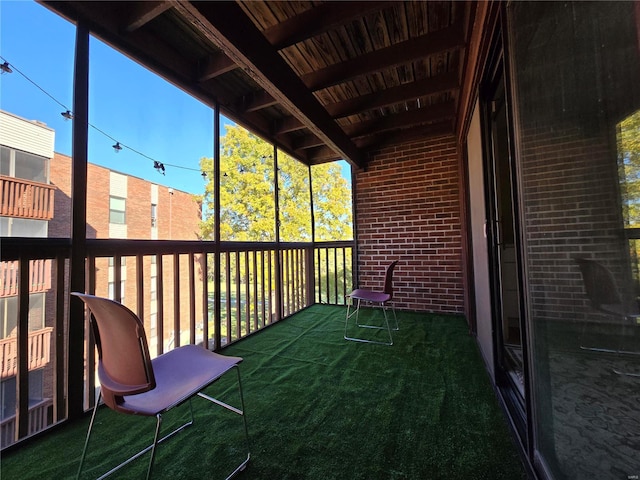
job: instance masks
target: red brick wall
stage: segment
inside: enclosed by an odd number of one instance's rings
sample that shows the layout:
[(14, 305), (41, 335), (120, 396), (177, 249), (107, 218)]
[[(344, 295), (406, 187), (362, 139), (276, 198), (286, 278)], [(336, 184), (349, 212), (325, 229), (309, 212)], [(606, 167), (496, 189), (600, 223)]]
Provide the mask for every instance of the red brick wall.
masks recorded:
[(591, 318), (596, 312), (588, 304), (581, 275), (575, 259), (580, 257), (591, 258), (605, 264), (616, 276), (620, 286), (627, 284), (629, 271), (628, 246), (622, 234), (623, 224), (618, 188), (616, 146), (612, 131), (586, 132), (575, 126), (566, 127), (559, 123), (552, 126), (540, 126), (523, 130), (521, 138), (522, 162), (523, 203), (525, 207), (525, 222), (529, 295), (533, 318), (566, 320)]
[[(174, 189), (172, 194), (166, 186), (159, 186), (157, 213), (158, 219), (158, 239), (197, 240), (199, 235), (200, 207), (191, 194)], [(89, 163), (87, 175), (88, 187), (87, 210), (87, 238), (109, 238), (109, 198), (110, 194), (109, 169)], [(71, 220), (71, 157), (56, 153), (51, 163), (51, 183), (57, 187), (54, 203), (54, 218), (49, 223), (49, 237), (69, 237)], [(151, 239), (151, 182), (130, 175), (127, 180), (126, 222), (127, 226), (127, 239)]]
[[(168, 187), (159, 185), (157, 206), (158, 240), (197, 240), (199, 233), (200, 207), (191, 194), (176, 190), (170, 193)], [(87, 175), (88, 188), (87, 201), (87, 239), (109, 238), (110, 169), (89, 163)], [(54, 218), (49, 222), (49, 237), (69, 237), (71, 220), (71, 157), (56, 153), (51, 163), (51, 183), (56, 185)], [(128, 176), (127, 183), (126, 215), (127, 239), (151, 239), (151, 182), (136, 177)], [(173, 330), (174, 308), (174, 268), (173, 257), (164, 255), (163, 262), (164, 324), (165, 339), (170, 337)], [(189, 264), (187, 255), (181, 255), (179, 267), (181, 330), (188, 331), (189, 279)], [(125, 289), (122, 293), (125, 304), (135, 311), (138, 292), (136, 284), (136, 257), (126, 257)], [(96, 295), (108, 296), (109, 264), (108, 258), (97, 258), (96, 263)], [(143, 258), (145, 311), (143, 317), (147, 330), (150, 322), (151, 256)], [(196, 302), (202, 302), (202, 277), (203, 273), (196, 255), (195, 276)], [(196, 308), (196, 323), (202, 323), (201, 308)], [(50, 303), (47, 318), (54, 318)]]
[(464, 293), (462, 271), (461, 225), (459, 179), (460, 175), (457, 144), (453, 136), (410, 143), (384, 149), (376, 153), (366, 170), (357, 171), (355, 177), (358, 280), (360, 288), (382, 288), (384, 270), (392, 260), (400, 260), (394, 277), (395, 303), (400, 308), (420, 311), (464, 313)]

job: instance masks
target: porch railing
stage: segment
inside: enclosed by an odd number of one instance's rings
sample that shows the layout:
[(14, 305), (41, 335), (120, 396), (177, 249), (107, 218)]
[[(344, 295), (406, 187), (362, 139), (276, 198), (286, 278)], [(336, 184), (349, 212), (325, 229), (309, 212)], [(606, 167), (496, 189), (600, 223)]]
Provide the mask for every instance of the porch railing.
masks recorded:
[[(49, 423), (48, 417), (49, 417), (48, 411), (52, 404), (52, 399), (45, 399), (29, 407), (28, 414), (29, 435), (37, 433), (46, 428)], [(16, 416), (14, 415), (0, 421), (0, 444), (2, 448), (11, 445), (15, 443), (16, 421)]]
[[(28, 367), (30, 371), (44, 367), (51, 361), (51, 338), (54, 327), (47, 327), (45, 328), (29, 332), (28, 337)], [(0, 378), (4, 379), (17, 375), (18, 366), (17, 337), (14, 335), (0, 340)]]
[[(344, 294), (352, 285), (352, 242), (300, 243), (254, 243), (222, 242), (91, 239), (86, 244), (86, 292), (110, 297), (125, 304), (143, 320), (152, 356), (186, 344), (199, 344), (218, 350), (315, 303), (344, 304)], [(53, 356), (46, 376), (56, 381), (46, 383), (43, 397), (52, 398), (53, 406), (50, 422), (65, 421), (68, 392), (84, 391), (84, 406), (88, 409), (94, 404), (97, 381), (95, 355), (87, 355), (84, 360), (84, 386), (67, 385), (68, 328), (77, 328), (80, 318), (67, 318), (69, 307), (68, 289), (70, 244), (63, 239), (17, 239), (3, 238), (2, 265), (13, 264), (12, 269), (23, 274), (22, 289), (14, 290), (22, 303), (23, 281), (43, 264), (48, 265), (52, 286), (46, 292), (46, 319)], [(17, 375), (16, 389), (29, 383), (19, 379), (31, 366), (30, 360), (17, 358), (10, 371)], [(85, 317), (85, 352), (94, 352), (87, 316)], [(22, 332), (28, 332), (28, 317), (21, 314), (18, 320), (18, 343)], [(30, 432), (24, 416), (18, 426), (21, 439)], [(28, 408), (24, 402), (17, 410)]]
[[(28, 283), (29, 287), (29, 293), (34, 293), (45, 292), (51, 288), (51, 260), (45, 259), (30, 260), (29, 277)], [(0, 297), (15, 296), (18, 292), (18, 274), (19, 270), (17, 261), (11, 262), (0, 262)]]
[(55, 186), (8, 176), (0, 176), (0, 215), (13, 217), (45, 220), (49, 220), (53, 218), (54, 210), (54, 198)]

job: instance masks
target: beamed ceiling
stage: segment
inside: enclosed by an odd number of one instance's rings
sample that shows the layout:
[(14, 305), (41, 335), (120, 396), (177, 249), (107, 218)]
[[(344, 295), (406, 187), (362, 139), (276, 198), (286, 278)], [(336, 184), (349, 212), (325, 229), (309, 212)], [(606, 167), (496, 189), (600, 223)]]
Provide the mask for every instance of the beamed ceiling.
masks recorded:
[(477, 2), (449, 1), (347, 1), (199, 2), (178, 1), (57, 1), (43, 2), (46, 6), (73, 21), (84, 21), (95, 35), (212, 107), (218, 104), (224, 115), (271, 141), (283, 150), (309, 165), (343, 159), (360, 168), (364, 168), (372, 152), (389, 145), (417, 139), (456, 133), (464, 106), (461, 97), (462, 82), (465, 77), (471, 30), (478, 6)]

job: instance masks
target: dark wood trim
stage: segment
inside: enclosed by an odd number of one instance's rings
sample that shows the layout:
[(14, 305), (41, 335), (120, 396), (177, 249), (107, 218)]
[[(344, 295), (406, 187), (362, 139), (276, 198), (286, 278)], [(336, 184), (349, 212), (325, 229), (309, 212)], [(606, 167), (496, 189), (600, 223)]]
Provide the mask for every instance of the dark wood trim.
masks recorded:
[(328, 112), (333, 118), (339, 118), (357, 114), (376, 109), (412, 100), (418, 97), (426, 97), (450, 91), (454, 91), (458, 90), (458, 72), (449, 72), (425, 79), (410, 83), (378, 91), (373, 93), (342, 101), (325, 105)]
[(392, 130), (396, 130), (425, 124), (438, 123), (455, 118), (455, 105), (453, 101), (444, 103), (436, 104), (432, 106), (408, 111), (405, 112), (347, 125), (342, 128), (351, 138), (369, 135), (375, 135)]
[(19, 276), (18, 280), (19, 286), (17, 317), (17, 357), (18, 359), (16, 384), (16, 404), (17, 408), (16, 417), (16, 427), (14, 440), (17, 440), (28, 435), (29, 427), (29, 340), (29, 271), (31, 262), (27, 261), (19, 261)]
[(259, 85), (266, 90), (286, 109), (316, 135), (337, 151), (341, 156), (357, 165), (362, 165), (362, 154), (333, 120), (315, 97), (307, 88), (286, 62), (270, 44), (237, 4), (232, 2), (202, 2), (195, 4), (178, 4), (181, 15), (204, 35), (209, 40), (217, 45)]
[(170, 2), (160, 1), (146, 1), (144, 2), (136, 2), (132, 8), (131, 14), (126, 21), (124, 29), (127, 32), (131, 32), (140, 28), (173, 6)]
[[(88, 145), (89, 51), (89, 27), (80, 22), (76, 28), (76, 44), (74, 82), (72, 166), (72, 207), (70, 279), (70, 291), (85, 292), (86, 224), (86, 217)], [(83, 399), (84, 395), (84, 343), (85, 337), (84, 306), (81, 300), (74, 297), (70, 302), (69, 314), (68, 363), (68, 418), (73, 419), (80, 417), (84, 411)]]
[(365, 14), (380, 10), (392, 6), (394, 2), (386, 1), (345, 1), (341, 2), (328, 2), (307, 10), (296, 16), (265, 29), (262, 33), (275, 49), (279, 50), (345, 24)]
[(218, 53), (210, 54), (201, 64), (199, 69), (198, 82), (204, 82), (210, 80), (235, 69), (239, 67), (231, 60), (232, 59), (219, 52)]

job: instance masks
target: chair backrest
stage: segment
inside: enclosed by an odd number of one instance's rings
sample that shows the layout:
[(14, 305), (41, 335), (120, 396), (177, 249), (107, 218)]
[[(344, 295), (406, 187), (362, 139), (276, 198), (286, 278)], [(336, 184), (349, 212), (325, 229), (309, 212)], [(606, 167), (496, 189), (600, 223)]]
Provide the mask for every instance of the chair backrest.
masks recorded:
[(398, 262), (397, 259), (388, 266), (385, 274), (384, 293), (389, 294), (393, 298), (393, 273), (394, 269)]
[(98, 370), (102, 396), (105, 403), (114, 410), (127, 412), (118, 406), (122, 403), (122, 396), (145, 392), (155, 388), (156, 384), (143, 325), (138, 316), (125, 306), (110, 299), (75, 292), (71, 294), (78, 297), (86, 304), (91, 313), (91, 322), (99, 357)]
[(603, 305), (621, 305), (623, 301), (618, 291), (612, 274), (605, 266), (598, 262), (593, 260), (582, 258), (578, 258), (574, 260), (578, 263), (582, 276), (586, 293), (594, 308), (598, 309)]

